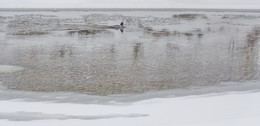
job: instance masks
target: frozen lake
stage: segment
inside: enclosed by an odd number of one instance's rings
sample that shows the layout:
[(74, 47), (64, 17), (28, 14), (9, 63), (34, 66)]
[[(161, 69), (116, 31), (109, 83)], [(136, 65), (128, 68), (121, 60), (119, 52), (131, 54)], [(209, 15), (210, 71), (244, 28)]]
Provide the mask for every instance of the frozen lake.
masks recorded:
[[(259, 48), (260, 26), (260, 15), (259, 11), (242, 11), (186, 10), (112, 10), (43, 10), (39, 11), (35, 10), (0, 10), (0, 87), (5, 89), (47, 92), (51, 92), (55, 91), (85, 93), (99, 95), (124, 94), (142, 93), (147, 91), (177, 89), (184, 89), (196, 87), (206, 87), (217, 86), (223, 83), (234, 82), (239, 84), (245, 81), (255, 83), (259, 82)], [(118, 24), (123, 21), (126, 28), (118, 30), (109, 28), (109, 26)], [(246, 89), (258, 89), (257, 85)]]

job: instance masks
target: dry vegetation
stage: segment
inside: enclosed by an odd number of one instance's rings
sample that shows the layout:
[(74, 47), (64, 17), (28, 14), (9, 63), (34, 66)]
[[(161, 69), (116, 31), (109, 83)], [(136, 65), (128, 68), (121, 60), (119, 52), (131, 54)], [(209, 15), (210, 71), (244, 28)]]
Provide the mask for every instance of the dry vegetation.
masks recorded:
[(49, 32), (37, 31), (19, 31), (12, 34), (15, 35), (41, 35), (46, 34)]
[(250, 44), (256, 43), (259, 38), (260, 34), (260, 27), (257, 27), (253, 29), (252, 32), (248, 33), (247, 38), (247, 42)]
[(222, 18), (223, 19), (255, 19), (260, 18), (259, 16), (249, 15), (237, 15), (229, 14), (225, 14), (227, 15), (223, 15)]
[(94, 35), (98, 33), (102, 32), (102, 30), (90, 29), (86, 29), (88, 30), (74, 30), (67, 32), (70, 34), (75, 34), (76, 33), (80, 35)]
[(198, 18), (207, 19), (209, 18), (205, 15), (203, 14), (175, 14), (177, 15), (173, 15), (173, 18), (183, 19), (192, 20)]

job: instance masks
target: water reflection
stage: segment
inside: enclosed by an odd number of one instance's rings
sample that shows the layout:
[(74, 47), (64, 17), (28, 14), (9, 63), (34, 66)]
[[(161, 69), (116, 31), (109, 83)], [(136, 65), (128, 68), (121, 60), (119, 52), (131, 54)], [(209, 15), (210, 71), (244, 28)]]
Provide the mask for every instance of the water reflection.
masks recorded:
[(133, 49), (133, 53), (134, 61), (135, 61), (143, 57), (144, 49), (143, 48), (143, 44), (141, 43), (136, 43), (135, 45), (134, 43)]
[(116, 47), (113, 43), (110, 47), (110, 49), (109, 49), (111, 54), (115, 54), (116, 52)]
[(256, 29), (253, 29), (252, 32), (248, 33), (246, 41), (247, 44), (245, 48), (243, 53), (244, 61), (245, 61), (241, 68), (241, 71), (244, 71), (243, 78), (245, 80), (255, 79), (258, 72), (258, 70), (256, 69), (258, 66), (257, 62), (259, 57), (258, 56), (258, 50), (259, 50), (257, 46), (259, 39), (259, 35)]
[(63, 47), (58, 47), (54, 48), (54, 51), (50, 54), (52, 59), (61, 58), (65, 58), (67, 55), (69, 57), (73, 55), (72, 49), (73, 50), (71, 46), (61, 46)]

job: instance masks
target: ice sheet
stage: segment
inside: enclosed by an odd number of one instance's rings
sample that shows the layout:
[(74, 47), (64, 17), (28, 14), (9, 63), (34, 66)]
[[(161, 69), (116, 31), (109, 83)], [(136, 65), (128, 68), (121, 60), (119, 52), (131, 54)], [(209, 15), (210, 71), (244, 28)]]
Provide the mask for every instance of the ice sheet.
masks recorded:
[(123, 125), (130, 126), (145, 126), (143, 125), (156, 126), (160, 125), (167, 126), (173, 126), (171, 125), (180, 126), (215, 126), (219, 125), (226, 126), (234, 125), (245, 126), (258, 126), (260, 123), (260, 112), (259, 108), (260, 102), (259, 103), (260, 92), (229, 92), (231, 93), (219, 94), (211, 94), (173, 98), (159, 98), (144, 100), (122, 105), (83, 104), (67, 103), (34, 102), (26, 102), (21, 99), (19, 100), (0, 100), (1, 107), (0, 108), (0, 124), (7, 126), (17, 125), (24, 126), (32, 126), (34, 125), (43, 126), (47, 124), (50, 126), (61, 125), (65, 126), (74, 125), (82, 126), (87, 124), (93, 126), (108, 125), (119, 126)]

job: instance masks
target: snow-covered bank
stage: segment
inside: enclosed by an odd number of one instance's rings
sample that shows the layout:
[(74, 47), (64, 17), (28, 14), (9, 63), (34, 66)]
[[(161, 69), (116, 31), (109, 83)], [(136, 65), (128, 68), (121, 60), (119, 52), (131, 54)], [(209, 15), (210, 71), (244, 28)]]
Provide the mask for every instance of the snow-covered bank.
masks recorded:
[(111, 105), (93, 104), (58, 103), (42, 102), (28, 102), (21, 100), (1, 100), (0, 115), (0, 124), (6, 126), (12, 126), (16, 125), (23, 126), (35, 126), (33, 125), (42, 126), (47, 125), (52, 126), (63, 125), (61, 126), (74, 125), (81, 126), (86, 125), (97, 126), (108, 125), (119, 126), (123, 125), (130, 126), (174, 126), (228, 126), (232, 125), (239, 126), (258, 126), (260, 123), (260, 92), (234, 92), (232, 93), (212, 94), (174, 98), (159, 98), (139, 101), (127, 104), (115, 104)]

